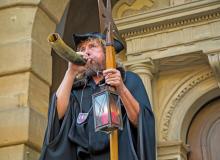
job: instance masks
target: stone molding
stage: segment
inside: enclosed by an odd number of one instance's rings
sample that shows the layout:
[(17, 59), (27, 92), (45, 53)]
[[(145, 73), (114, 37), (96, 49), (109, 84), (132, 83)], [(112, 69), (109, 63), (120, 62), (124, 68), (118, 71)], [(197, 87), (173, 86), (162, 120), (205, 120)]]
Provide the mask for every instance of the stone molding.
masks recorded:
[(213, 72), (211, 71), (207, 71), (205, 72), (199, 73), (191, 78), (184, 81), (183, 84), (180, 84), (181, 88), (177, 88), (176, 91), (173, 92), (173, 95), (171, 95), (169, 100), (168, 101), (165, 106), (167, 106), (164, 110), (162, 118), (161, 117), (160, 122), (162, 122), (162, 124), (160, 124), (160, 128), (161, 140), (163, 141), (167, 141), (168, 139), (168, 133), (171, 119), (173, 115), (174, 111), (176, 107), (188, 92), (198, 85), (202, 82), (212, 77), (213, 76)]
[(216, 52), (212, 52), (207, 54), (209, 62), (215, 76), (218, 83), (219, 88), (220, 86), (220, 51), (214, 51)]
[(206, 0), (202, 1), (200, 1), (189, 3), (182, 5), (164, 9), (163, 10), (159, 10), (153, 11), (148, 13), (140, 14), (115, 20), (118, 27), (123, 37), (127, 39), (127, 38), (134, 37), (139, 35), (148, 34), (154, 32), (163, 31), (174, 28), (190, 25), (197, 23), (205, 22), (220, 18), (220, 1), (216, 0), (212, 0), (211, 2)]

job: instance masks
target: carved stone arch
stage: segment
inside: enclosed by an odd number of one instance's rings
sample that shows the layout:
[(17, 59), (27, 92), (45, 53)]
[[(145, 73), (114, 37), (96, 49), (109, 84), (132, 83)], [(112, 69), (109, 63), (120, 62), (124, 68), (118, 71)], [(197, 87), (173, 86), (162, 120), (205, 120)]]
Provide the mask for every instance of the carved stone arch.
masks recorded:
[[(195, 73), (193, 72), (188, 75), (182, 78), (178, 83), (178, 85), (173, 86), (172, 89), (167, 95), (165, 99), (161, 104), (161, 114), (164, 115), (165, 115), (166, 112), (167, 114), (167, 112), (168, 106), (172, 106), (177, 103), (175, 102), (182, 98), (182, 97), (189, 89), (188, 87), (187, 89), (185, 85), (188, 81), (189, 83), (192, 79), (192, 77), (195, 77)], [(162, 122), (164, 121), (163, 117), (160, 117), (159, 121)], [(201, 71), (196, 74), (198, 75), (202, 74), (200, 73)], [(168, 112), (168, 114), (169, 114), (173, 113), (171, 112), (172, 111)], [(175, 96), (175, 100), (174, 98)], [(173, 107), (169, 107), (171, 108)]]
[[(216, 97), (220, 95), (219, 89), (215, 79), (214, 79), (212, 71), (208, 71), (204, 72), (203, 70), (203, 72), (193, 77), (182, 85), (176, 92), (169, 100), (163, 113), (159, 126), (160, 130), (159, 141), (178, 140), (186, 141), (185, 140), (185, 139), (189, 124), (192, 119), (193, 116), (199, 109), (203, 104)], [(184, 104), (184, 106), (181, 105)]]
[(43, 43), (45, 44), (44, 46), (48, 47), (49, 50), (51, 50), (51, 47), (46, 43), (46, 39), (43, 39), (43, 38), (47, 38), (48, 34), (54, 32), (55, 32), (56, 26), (60, 21), (63, 15), (65, 10), (67, 7), (70, 0), (61, 0), (63, 1), (57, 0), (39, 0), (34, 17), (33, 21), (32, 34), (32, 38), (36, 40), (37, 39), (38, 41), (38, 38), (42, 38), (42, 42)]
[(142, 12), (140, 11), (148, 9), (152, 7), (155, 1), (156, 0), (121, 0), (117, 2), (114, 6), (112, 12), (114, 18), (120, 18), (126, 15), (126, 13), (132, 14), (136, 14)]
[[(162, 102), (161, 107), (161, 115), (159, 119), (159, 128), (161, 129), (160, 139), (166, 140), (165, 135), (167, 135), (168, 129), (169, 124), (175, 108), (176, 106), (182, 98), (196, 83), (195, 79), (205, 71), (202, 70), (195, 75), (195, 73), (192, 73), (187, 76), (183, 78), (179, 81), (178, 85), (173, 86), (173, 88), (169, 93), (164, 101)], [(208, 75), (208, 77), (210, 76), (212, 75)], [(164, 138), (161, 138), (162, 137)]]

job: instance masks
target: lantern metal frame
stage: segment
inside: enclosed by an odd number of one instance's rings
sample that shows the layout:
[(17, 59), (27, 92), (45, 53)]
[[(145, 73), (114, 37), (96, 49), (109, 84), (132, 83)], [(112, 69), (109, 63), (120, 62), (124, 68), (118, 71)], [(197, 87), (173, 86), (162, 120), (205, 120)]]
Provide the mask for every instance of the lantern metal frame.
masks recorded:
[(108, 86), (102, 86), (101, 89), (101, 91), (94, 94), (92, 96), (93, 109), (94, 123), (95, 130), (96, 132), (101, 131), (107, 133), (111, 133), (113, 130), (118, 129), (122, 130), (123, 129), (123, 125), (121, 111), (120, 98), (116, 91), (112, 87)]

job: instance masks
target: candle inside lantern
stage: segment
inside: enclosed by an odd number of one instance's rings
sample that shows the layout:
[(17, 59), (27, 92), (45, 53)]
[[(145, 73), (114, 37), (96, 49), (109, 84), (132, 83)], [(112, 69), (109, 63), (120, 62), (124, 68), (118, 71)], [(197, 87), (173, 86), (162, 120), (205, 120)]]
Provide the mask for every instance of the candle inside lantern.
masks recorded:
[(111, 114), (112, 119), (112, 123), (117, 124), (119, 124), (119, 113), (118, 115), (117, 111), (112, 111)]

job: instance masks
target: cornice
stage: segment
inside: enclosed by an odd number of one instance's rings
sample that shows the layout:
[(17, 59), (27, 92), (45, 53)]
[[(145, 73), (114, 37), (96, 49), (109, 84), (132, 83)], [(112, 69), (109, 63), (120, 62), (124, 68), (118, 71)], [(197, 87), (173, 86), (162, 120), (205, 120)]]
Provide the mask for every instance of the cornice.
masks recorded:
[(137, 36), (142, 34), (146, 34), (154, 32), (156, 32), (188, 25), (220, 18), (220, 1), (218, 0), (207, 0), (203, 1), (199, 1), (192, 3), (190, 3), (183, 5), (172, 7), (145, 13), (117, 19), (115, 21), (123, 37), (126, 38)]

